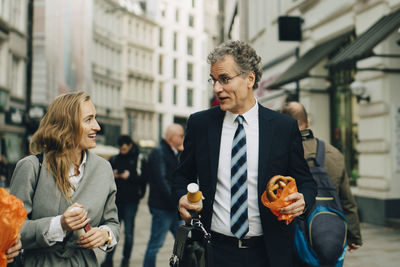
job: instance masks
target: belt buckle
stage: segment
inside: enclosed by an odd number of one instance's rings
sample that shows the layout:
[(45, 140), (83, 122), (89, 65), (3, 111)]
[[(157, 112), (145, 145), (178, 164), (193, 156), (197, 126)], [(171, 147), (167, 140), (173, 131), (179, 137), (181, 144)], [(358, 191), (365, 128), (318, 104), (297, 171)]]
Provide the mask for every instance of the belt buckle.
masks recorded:
[(238, 241), (238, 248), (248, 248), (248, 246), (244, 245), (243, 246), (243, 242), (240, 238)]

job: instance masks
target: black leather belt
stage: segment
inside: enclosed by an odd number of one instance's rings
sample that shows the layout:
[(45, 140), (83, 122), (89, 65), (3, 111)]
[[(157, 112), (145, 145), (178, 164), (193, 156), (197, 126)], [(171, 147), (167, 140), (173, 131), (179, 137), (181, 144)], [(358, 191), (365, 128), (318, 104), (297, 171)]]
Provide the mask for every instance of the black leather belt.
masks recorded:
[(211, 238), (213, 242), (220, 243), (230, 245), (239, 248), (257, 248), (263, 246), (264, 246), (264, 240), (263, 236), (259, 236), (246, 238), (242, 239), (237, 239), (236, 237), (228, 236), (215, 232), (211, 231)]

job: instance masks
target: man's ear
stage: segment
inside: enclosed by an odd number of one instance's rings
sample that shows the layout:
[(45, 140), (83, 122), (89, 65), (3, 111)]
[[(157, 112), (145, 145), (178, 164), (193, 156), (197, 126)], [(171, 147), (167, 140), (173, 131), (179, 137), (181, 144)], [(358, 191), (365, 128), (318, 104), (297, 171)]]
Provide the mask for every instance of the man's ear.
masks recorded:
[(306, 128), (308, 129), (310, 126), (310, 120), (307, 118)]
[(249, 88), (253, 88), (253, 86), (255, 82), (255, 74), (256, 73), (252, 72), (248, 74), (248, 86)]

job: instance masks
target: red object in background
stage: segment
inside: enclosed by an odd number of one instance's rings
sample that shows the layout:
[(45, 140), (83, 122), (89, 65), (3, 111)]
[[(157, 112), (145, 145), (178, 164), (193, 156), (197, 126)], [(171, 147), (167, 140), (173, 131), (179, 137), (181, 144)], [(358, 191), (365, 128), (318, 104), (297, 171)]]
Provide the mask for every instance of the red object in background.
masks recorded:
[(218, 106), (220, 103), (220, 101), (218, 97), (214, 95), (213, 99), (212, 97), (211, 107)]

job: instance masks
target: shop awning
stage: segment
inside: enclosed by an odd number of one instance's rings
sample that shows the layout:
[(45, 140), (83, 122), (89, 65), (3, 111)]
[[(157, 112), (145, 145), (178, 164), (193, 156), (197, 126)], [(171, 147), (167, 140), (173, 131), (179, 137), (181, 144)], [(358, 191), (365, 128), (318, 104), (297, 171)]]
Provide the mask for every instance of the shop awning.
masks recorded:
[(267, 89), (277, 89), (283, 85), (292, 82), (305, 78), (309, 76), (309, 70), (317, 64), (325, 57), (331, 53), (339, 47), (353, 31), (350, 31), (338, 36), (318, 45), (310, 50), (305, 54), (301, 57), (292, 65), (281, 75), (277, 78), (275, 82), (267, 86)]
[(348, 64), (350, 64), (354, 62), (374, 55), (373, 52), (373, 48), (394, 31), (400, 26), (400, 9), (396, 11), (383, 17), (372, 26), (368, 30), (362, 34), (340, 52), (327, 63), (326, 67), (330, 68), (334, 68)]

